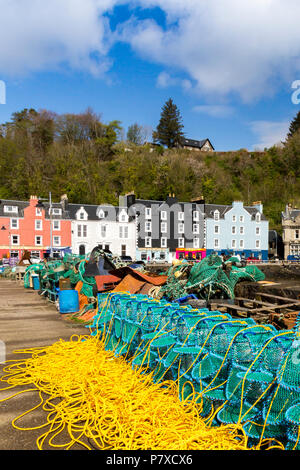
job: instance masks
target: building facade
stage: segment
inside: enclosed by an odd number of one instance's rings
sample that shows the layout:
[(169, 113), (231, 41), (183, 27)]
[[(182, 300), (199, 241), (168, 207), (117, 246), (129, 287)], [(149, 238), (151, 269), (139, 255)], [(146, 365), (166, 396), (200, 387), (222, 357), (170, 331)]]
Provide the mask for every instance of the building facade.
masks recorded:
[(285, 210), (281, 213), (282, 219), (282, 235), (284, 247), (284, 259), (289, 259), (289, 257), (300, 257), (300, 210), (297, 208), (293, 208), (291, 204), (287, 204)]
[(32, 258), (43, 259), (52, 250), (53, 256), (59, 256), (64, 249), (70, 249), (71, 245), (71, 224), (68, 215), (65, 211), (63, 202), (51, 204), (51, 214), (50, 211), (50, 203), (41, 203), (37, 196), (31, 196), (29, 202), (25, 201), (1, 200), (0, 207), (0, 258), (6, 257), (15, 260), (21, 259), (23, 253), (26, 250), (30, 252)]
[(92, 205), (68, 204), (68, 210), (71, 220), (72, 242), (72, 253), (84, 255), (89, 253), (97, 246), (110, 251), (115, 255), (122, 256), (129, 256), (135, 260), (136, 248), (136, 231), (135, 218), (129, 217), (127, 209), (106, 205)]
[(269, 223), (263, 213), (263, 207), (260, 202), (255, 203), (251, 206), (244, 206), (243, 202), (239, 201), (234, 201), (231, 206), (207, 204), (205, 206), (206, 228), (206, 246), (208, 255), (212, 253), (223, 254), (233, 254), (248, 258), (255, 258), (268, 261), (268, 249)]
[(179, 202), (174, 195), (169, 195), (165, 201), (157, 201), (137, 199), (133, 193), (120, 197), (119, 206), (128, 208), (129, 214), (136, 219), (136, 259), (146, 261), (164, 261), (171, 262), (175, 258), (178, 251), (184, 249), (184, 253), (192, 252), (195, 256), (201, 251), (205, 249), (204, 206), (204, 201), (201, 200), (192, 202)]

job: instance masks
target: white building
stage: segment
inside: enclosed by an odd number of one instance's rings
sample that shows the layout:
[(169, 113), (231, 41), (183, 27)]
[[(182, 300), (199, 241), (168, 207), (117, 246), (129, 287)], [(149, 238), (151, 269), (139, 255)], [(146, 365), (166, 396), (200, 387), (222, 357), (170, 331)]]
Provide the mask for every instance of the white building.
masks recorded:
[(110, 250), (112, 254), (120, 256), (129, 256), (135, 261), (136, 249), (136, 227), (135, 218), (129, 216), (127, 208), (122, 208), (106, 205), (67, 204), (71, 220), (72, 242), (72, 253), (84, 255), (89, 253), (97, 246)]

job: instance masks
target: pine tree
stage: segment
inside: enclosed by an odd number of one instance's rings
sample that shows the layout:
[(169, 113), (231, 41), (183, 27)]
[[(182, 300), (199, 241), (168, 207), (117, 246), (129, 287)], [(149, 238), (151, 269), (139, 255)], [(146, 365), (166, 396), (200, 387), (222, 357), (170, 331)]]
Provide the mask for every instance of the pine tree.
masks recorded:
[(183, 131), (183, 125), (181, 121), (181, 117), (180, 112), (178, 108), (171, 98), (165, 103), (162, 109), (159, 123), (156, 129), (153, 133), (153, 140), (169, 148), (178, 147), (180, 144), (184, 136)]
[(289, 132), (287, 137), (290, 138), (300, 129), (300, 111), (299, 111), (296, 116), (292, 121), (289, 128)]

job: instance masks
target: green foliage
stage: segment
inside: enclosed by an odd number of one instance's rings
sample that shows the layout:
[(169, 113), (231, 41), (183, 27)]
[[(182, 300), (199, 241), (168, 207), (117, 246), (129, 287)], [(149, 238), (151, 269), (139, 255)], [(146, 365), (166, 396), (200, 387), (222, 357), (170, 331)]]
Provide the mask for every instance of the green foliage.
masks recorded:
[(170, 98), (165, 104), (162, 109), (161, 114), (160, 120), (155, 132), (153, 132), (153, 140), (169, 148), (173, 148), (179, 146), (183, 137), (183, 125), (181, 121), (180, 111)]
[(288, 139), (292, 137), (296, 133), (299, 131), (300, 127), (300, 110), (292, 121), (289, 128)]
[(288, 202), (300, 206), (300, 132), (295, 132), (281, 147), (273, 147), (263, 152), (248, 152), (244, 149), (234, 152), (205, 153), (175, 148), (165, 149), (161, 146), (139, 145), (121, 141), (122, 128), (120, 121), (113, 121), (105, 125), (91, 109), (79, 115), (58, 115), (45, 110), (39, 111), (25, 109), (12, 115), (11, 121), (0, 126), (0, 198), (28, 200), (30, 194), (36, 194), (40, 197), (46, 197), (51, 190), (54, 199), (59, 200), (62, 194), (67, 194), (70, 201), (76, 203), (98, 204), (102, 203), (117, 204), (119, 195), (134, 190), (138, 198), (164, 200), (169, 193), (175, 193), (179, 200), (188, 201), (203, 195), (208, 203), (230, 204), (235, 200), (242, 200), (249, 205), (260, 199), (264, 205), (264, 212), (270, 221), (270, 229), (281, 230), (281, 212)]

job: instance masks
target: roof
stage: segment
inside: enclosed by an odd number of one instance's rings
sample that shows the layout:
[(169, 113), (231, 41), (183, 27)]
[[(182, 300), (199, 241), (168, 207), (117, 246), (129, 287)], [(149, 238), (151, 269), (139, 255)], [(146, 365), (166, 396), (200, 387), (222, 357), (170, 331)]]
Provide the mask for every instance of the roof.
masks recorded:
[(215, 149), (208, 138), (202, 140), (198, 140), (183, 138), (182, 141), (182, 145), (201, 149), (206, 143), (208, 141), (213, 150)]
[(4, 206), (17, 206), (18, 208), (18, 217), (23, 217), (24, 215), (24, 209), (29, 206), (29, 202), (27, 201), (6, 200), (5, 200), (0, 200), (0, 217), (12, 217), (12, 218), (16, 217), (16, 213), (10, 213), (4, 212)]
[[(101, 220), (110, 221), (115, 221), (115, 214), (118, 216), (123, 209), (127, 212), (127, 207), (121, 207), (110, 205), (96, 205), (80, 204), (76, 204), (68, 203), (67, 208), (69, 215), (70, 220), (76, 220), (76, 215), (78, 211), (83, 207), (88, 215), (88, 220), (101, 221)], [(99, 218), (98, 213), (101, 208), (104, 212), (104, 218)], [(133, 216), (129, 216), (129, 221), (133, 220)]]
[[(205, 213), (207, 217), (212, 218), (215, 211), (218, 210), (220, 214), (220, 218), (224, 218), (225, 214), (234, 207), (231, 205), (225, 205), (209, 204), (205, 204)], [(259, 212), (259, 211), (256, 207), (248, 206), (243, 206), (244, 209), (254, 218), (257, 213), (261, 213), (261, 220), (265, 220), (266, 221), (267, 219), (264, 214)]]

